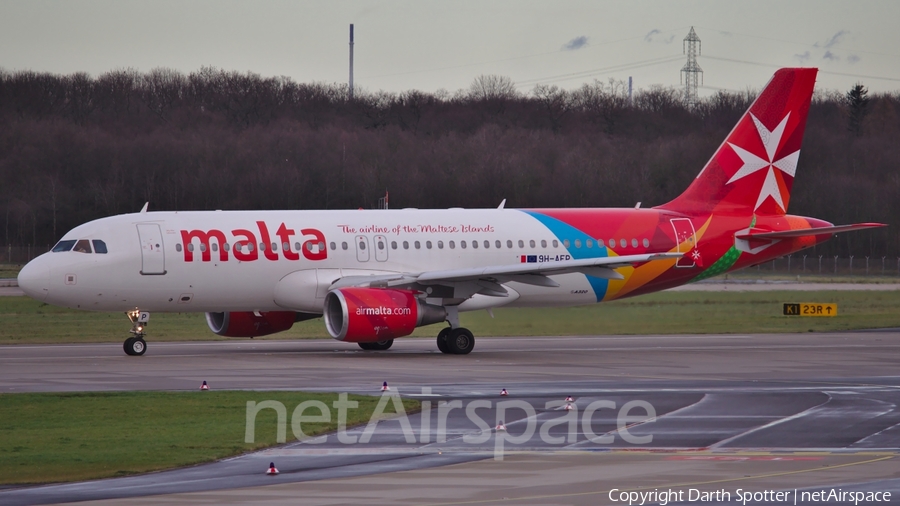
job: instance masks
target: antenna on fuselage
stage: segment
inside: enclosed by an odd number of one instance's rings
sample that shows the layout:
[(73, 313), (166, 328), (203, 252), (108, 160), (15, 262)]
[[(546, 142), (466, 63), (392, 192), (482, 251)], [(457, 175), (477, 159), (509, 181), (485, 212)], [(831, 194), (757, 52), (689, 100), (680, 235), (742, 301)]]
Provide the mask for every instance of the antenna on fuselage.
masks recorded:
[(497, 209), (504, 209), (506, 201), (505, 197), (499, 205)]
[(142, 213), (146, 213), (148, 209), (149, 203), (150, 202), (145, 202), (144, 206), (142, 208), (139, 212)]

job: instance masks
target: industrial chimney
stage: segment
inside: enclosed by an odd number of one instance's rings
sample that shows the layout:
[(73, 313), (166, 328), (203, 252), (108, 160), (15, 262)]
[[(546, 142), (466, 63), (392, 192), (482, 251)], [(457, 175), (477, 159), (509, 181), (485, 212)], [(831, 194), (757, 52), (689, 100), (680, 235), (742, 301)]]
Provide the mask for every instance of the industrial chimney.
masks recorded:
[(354, 90), (353, 76), (354, 58), (354, 25), (350, 23), (350, 30), (349, 34), (350, 38), (349, 43), (349, 98), (352, 99)]

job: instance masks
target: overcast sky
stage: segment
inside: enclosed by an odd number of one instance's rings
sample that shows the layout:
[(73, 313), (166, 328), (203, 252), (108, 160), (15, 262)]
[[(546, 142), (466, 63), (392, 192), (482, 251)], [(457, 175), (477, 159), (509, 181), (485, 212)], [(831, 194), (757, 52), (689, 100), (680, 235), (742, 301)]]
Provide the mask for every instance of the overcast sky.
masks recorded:
[(0, 67), (6, 71), (29, 70), (63, 73), (82, 71), (97, 75), (112, 69), (169, 67), (188, 73), (206, 65), (269, 76), (289, 76), (299, 82), (346, 82), (348, 75), (348, 26), (355, 23), (355, 84), (371, 91), (465, 89), (479, 73), (511, 76), (522, 91), (530, 91), (537, 82), (571, 88), (599, 79), (634, 77), (636, 89), (652, 85), (679, 86), (683, 40), (692, 25), (703, 42), (699, 63), (705, 73), (701, 97), (718, 89), (737, 90), (761, 87), (778, 66), (819, 66), (818, 87), (846, 91), (858, 80), (874, 91), (900, 91), (900, 0), (686, 1), (448, 1), (204, 1), (0, 0)]

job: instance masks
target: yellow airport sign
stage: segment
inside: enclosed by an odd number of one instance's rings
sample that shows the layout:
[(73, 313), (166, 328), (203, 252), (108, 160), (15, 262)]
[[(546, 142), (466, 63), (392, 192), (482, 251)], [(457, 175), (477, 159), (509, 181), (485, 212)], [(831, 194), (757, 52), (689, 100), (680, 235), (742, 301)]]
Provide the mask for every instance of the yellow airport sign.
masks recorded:
[(837, 316), (837, 303), (783, 303), (783, 314), (787, 316)]

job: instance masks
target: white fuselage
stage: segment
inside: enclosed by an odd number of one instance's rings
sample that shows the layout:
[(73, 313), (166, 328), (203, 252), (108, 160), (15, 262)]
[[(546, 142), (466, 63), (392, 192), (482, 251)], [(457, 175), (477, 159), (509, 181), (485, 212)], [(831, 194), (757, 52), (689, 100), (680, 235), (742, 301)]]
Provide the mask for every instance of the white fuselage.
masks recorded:
[[(344, 276), (432, 271), (529, 262), (552, 262), (572, 258), (563, 240), (526, 211), (509, 209), (443, 210), (407, 210), (150, 212), (122, 215), (95, 220), (69, 231), (62, 240), (103, 240), (108, 253), (50, 252), (29, 263), (27, 277), (39, 279), (42, 289), (29, 294), (45, 302), (80, 309), (103, 311), (126, 311), (134, 308), (154, 312), (290, 311), (321, 312), (321, 305), (331, 281)], [(508, 282), (509, 297), (474, 296), (460, 306), (461, 311), (506, 305), (527, 306), (565, 306), (595, 303), (603, 297), (582, 273), (552, 276), (560, 287), (542, 287)], [(630, 254), (666, 250), (672, 245), (638, 245)], [(307, 274), (293, 275), (290, 286), (278, 285), (285, 277), (300, 270)], [(597, 246), (590, 255), (607, 256), (607, 249)]]

